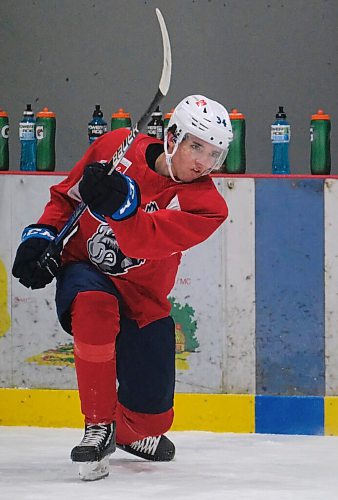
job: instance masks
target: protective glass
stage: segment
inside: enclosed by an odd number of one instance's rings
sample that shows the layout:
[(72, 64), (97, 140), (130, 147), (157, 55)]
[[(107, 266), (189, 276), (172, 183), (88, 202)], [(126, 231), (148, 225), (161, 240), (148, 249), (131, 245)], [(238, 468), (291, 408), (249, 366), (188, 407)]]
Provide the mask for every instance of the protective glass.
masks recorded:
[(205, 172), (206, 174), (217, 168), (221, 166), (225, 159), (227, 151), (213, 145), (191, 134), (186, 134), (182, 142), (182, 144), (188, 151), (192, 159), (196, 161), (205, 167)]

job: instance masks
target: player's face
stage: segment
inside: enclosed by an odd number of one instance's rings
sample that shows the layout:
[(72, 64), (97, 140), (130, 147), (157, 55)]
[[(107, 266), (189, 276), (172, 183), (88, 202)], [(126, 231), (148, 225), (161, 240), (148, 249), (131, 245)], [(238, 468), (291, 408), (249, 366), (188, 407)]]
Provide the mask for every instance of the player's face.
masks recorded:
[(182, 182), (191, 182), (201, 176), (209, 173), (218, 165), (223, 153), (221, 149), (202, 140), (191, 134), (187, 134), (183, 141), (179, 145), (177, 150), (172, 159), (172, 170), (175, 177)]

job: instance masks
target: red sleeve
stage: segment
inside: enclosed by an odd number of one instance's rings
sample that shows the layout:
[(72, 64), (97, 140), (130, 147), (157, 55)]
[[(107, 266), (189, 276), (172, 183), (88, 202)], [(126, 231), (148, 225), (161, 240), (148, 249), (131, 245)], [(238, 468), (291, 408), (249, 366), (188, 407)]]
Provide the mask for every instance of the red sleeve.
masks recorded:
[(50, 188), (50, 200), (47, 204), (42, 215), (38, 221), (38, 223), (54, 225), (60, 231), (78, 204), (81, 200), (78, 191), (78, 184), (82, 176), (84, 168), (91, 163), (103, 160), (109, 161), (117, 149), (129, 132), (127, 129), (119, 129), (103, 136), (95, 141), (88, 149), (82, 158), (76, 164), (67, 177), (60, 183)]
[(182, 197), (178, 196), (181, 210), (164, 209), (151, 213), (147, 213), (139, 209), (135, 216), (120, 222), (108, 221), (113, 229), (122, 252), (131, 257), (147, 259), (161, 259), (190, 248), (205, 240), (223, 223), (227, 216), (228, 209), (224, 199), (218, 192), (214, 186), (209, 184), (208, 190), (190, 189), (188, 197), (182, 189)]

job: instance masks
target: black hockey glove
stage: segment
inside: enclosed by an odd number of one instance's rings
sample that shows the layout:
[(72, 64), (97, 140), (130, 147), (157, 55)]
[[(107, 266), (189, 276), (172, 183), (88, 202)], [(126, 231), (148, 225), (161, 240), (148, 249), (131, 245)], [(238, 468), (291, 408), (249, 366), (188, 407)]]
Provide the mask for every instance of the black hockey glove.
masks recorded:
[(82, 179), (79, 184), (79, 190), (82, 200), (92, 211), (102, 215), (110, 217), (114, 220), (119, 221), (126, 219), (132, 216), (136, 213), (141, 201), (140, 191), (137, 182), (126, 175), (113, 171), (111, 175), (107, 175), (108, 171), (107, 163), (94, 163), (86, 166), (84, 172)]
[(22, 241), (18, 248), (14, 262), (12, 272), (13, 276), (19, 279), (19, 282), (28, 288), (37, 289), (44, 288), (47, 284), (51, 282), (58, 271), (61, 262), (60, 251), (56, 251), (47, 261), (44, 267), (40, 265), (39, 260), (51, 241), (53, 241), (57, 233), (56, 227), (52, 226), (39, 224), (35, 224), (25, 228), (22, 234)]

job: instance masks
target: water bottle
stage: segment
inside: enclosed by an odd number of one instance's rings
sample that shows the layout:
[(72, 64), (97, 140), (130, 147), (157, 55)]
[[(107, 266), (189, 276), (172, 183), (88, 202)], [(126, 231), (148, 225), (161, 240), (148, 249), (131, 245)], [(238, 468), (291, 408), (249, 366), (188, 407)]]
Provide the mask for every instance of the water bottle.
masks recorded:
[(174, 111), (173, 107), (170, 111), (165, 114), (164, 120), (163, 124), (164, 130), (168, 127), (168, 124), (172, 115)]
[(271, 139), (273, 147), (272, 172), (274, 174), (290, 174), (289, 155), (290, 130), (290, 126), (286, 119), (286, 115), (284, 111), (282, 106), (279, 106), (279, 110), (276, 116), (276, 120), (271, 126)]
[(0, 171), (4, 171), (9, 169), (9, 143), (8, 145), (9, 137), (9, 126), (8, 113), (1, 109), (0, 110)]
[(310, 136), (311, 146), (311, 157), (310, 161), (311, 173), (315, 175), (325, 175), (330, 174), (331, 168), (330, 136), (331, 127), (330, 116), (321, 109), (319, 109), (316, 114), (311, 116)]
[(156, 110), (152, 113), (150, 122), (148, 123), (147, 128), (147, 132), (148, 136), (154, 137), (158, 139), (163, 140), (164, 134), (164, 124), (161, 111), (159, 110), (159, 106), (157, 106)]
[(107, 132), (107, 123), (103, 118), (103, 113), (101, 109), (100, 110), (100, 105), (95, 105), (95, 109), (93, 113), (92, 119), (88, 124), (88, 130), (89, 144), (92, 144), (97, 138), (101, 136)]
[(36, 125), (37, 153), (37, 171), (55, 171), (55, 144), (56, 122), (55, 114), (46, 107), (37, 114)]
[(234, 107), (229, 115), (231, 121), (233, 134), (233, 139), (230, 144), (228, 153), (221, 170), (224, 172), (232, 174), (241, 174), (245, 173), (246, 167), (245, 133), (246, 129), (245, 122), (245, 115), (241, 113)]
[(111, 130), (115, 130), (121, 128), (126, 128), (131, 129), (131, 121), (130, 114), (131, 113), (125, 112), (123, 108), (119, 108), (117, 112), (111, 114)]
[(22, 120), (19, 125), (19, 137), (21, 144), (20, 170), (25, 171), (36, 171), (36, 144), (35, 125), (36, 123), (33, 111), (32, 112), (31, 104), (27, 104), (26, 110), (24, 111)]

